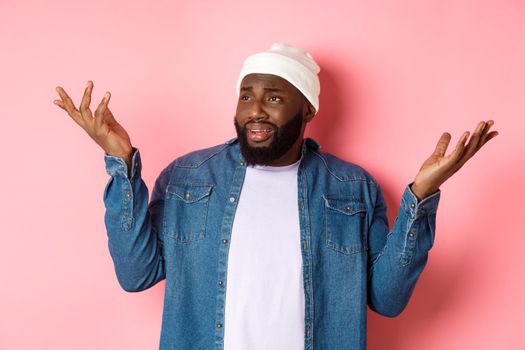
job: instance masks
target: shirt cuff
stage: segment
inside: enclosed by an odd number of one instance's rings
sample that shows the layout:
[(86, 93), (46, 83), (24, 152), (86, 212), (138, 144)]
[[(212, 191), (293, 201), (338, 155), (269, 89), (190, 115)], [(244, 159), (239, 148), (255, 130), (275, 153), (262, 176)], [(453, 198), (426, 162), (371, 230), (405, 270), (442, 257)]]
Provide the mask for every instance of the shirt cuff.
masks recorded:
[(417, 196), (412, 192), (411, 188), (412, 182), (406, 188), (404, 193), (402, 197), (402, 208), (408, 212), (412, 218), (416, 218), (420, 216), (436, 213), (441, 193), (439, 189), (434, 193), (421, 200), (418, 200)]
[[(104, 159), (106, 171), (110, 176), (116, 176), (120, 175), (126, 178), (128, 177), (128, 171), (126, 162), (123, 158), (107, 154), (107, 152), (104, 152)], [(130, 179), (134, 178), (141, 168), (141, 163), (140, 152), (136, 147), (132, 147), (132, 152), (131, 170)]]

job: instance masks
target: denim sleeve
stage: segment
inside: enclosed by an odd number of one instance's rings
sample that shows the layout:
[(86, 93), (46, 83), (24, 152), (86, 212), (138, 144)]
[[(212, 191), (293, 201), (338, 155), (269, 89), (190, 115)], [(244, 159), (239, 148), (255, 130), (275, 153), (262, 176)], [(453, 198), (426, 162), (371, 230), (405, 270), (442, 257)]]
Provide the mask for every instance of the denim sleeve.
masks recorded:
[(369, 257), (368, 304), (371, 309), (385, 316), (393, 317), (399, 315), (407, 305), (416, 283), (427, 262), (428, 252), (433, 247), (435, 228), (436, 212), (441, 192), (438, 191), (419, 202), (408, 184), (402, 197), (399, 212), (394, 224), (393, 228), (390, 232), (386, 215), (386, 206), (381, 191), (378, 186), (376, 204), (369, 233)]
[(161, 242), (159, 241), (158, 230), (162, 221), (162, 214), (164, 203), (164, 190), (167, 179), (167, 169), (164, 169), (155, 183), (150, 204), (148, 204), (148, 190), (141, 176), (141, 162), (139, 150), (133, 146), (132, 167), (129, 179), (127, 166), (123, 158), (109, 155), (105, 152), (104, 159), (107, 173), (111, 176), (105, 188), (103, 197), (106, 210), (105, 215), (105, 223), (108, 236), (108, 246), (114, 265), (117, 278), (122, 288), (129, 292), (138, 292), (148, 288), (165, 278), (165, 269)]

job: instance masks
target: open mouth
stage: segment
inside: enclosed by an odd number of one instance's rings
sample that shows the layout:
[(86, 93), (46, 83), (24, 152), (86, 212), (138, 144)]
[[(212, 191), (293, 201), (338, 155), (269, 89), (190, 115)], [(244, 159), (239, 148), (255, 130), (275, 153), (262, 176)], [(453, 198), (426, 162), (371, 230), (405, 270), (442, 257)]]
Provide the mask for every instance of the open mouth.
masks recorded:
[(274, 128), (269, 124), (255, 123), (249, 123), (246, 125), (247, 135), (248, 139), (255, 142), (260, 142), (265, 141), (271, 137), (274, 132)]

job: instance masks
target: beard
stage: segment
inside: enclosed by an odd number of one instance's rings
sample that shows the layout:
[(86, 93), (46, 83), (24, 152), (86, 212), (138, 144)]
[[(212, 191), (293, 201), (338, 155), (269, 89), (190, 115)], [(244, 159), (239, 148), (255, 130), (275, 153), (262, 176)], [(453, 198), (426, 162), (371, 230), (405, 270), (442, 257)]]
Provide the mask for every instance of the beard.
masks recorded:
[(271, 142), (268, 146), (254, 147), (249, 144), (247, 137), (247, 131), (246, 124), (254, 122), (248, 122), (242, 126), (237, 122), (236, 118), (234, 118), (234, 122), (242, 154), (248, 164), (253, 165), (270, 165), (275, 161), (282, 157), (295, 143), (301, 134), (303, 119), (303, 110), (302, 109), (289, 121), (280, 127), (272, 123), (263, 121), (258, 123), (270, 125), (275, 131)]

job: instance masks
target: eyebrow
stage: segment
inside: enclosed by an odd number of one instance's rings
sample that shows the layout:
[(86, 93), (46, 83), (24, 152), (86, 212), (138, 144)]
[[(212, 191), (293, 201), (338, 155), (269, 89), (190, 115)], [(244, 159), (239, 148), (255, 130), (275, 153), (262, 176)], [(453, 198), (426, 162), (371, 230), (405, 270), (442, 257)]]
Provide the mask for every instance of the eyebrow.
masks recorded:
[[(264, 87), (265, 92), (266, 91), (273, 92), (285, 92), (285, 90), (273, 87)], [(251, 86), (244, 86), (239, 90), (244, 91), (249, 91), (253, 90), (253, 87)]]

